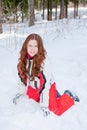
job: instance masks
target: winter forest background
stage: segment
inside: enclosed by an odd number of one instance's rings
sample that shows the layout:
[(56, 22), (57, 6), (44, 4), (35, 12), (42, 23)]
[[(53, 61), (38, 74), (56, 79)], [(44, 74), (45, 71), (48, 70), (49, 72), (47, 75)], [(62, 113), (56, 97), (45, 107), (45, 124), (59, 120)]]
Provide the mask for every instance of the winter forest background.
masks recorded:
[[(33, 130), (54, 130), (52, 129), (59, 130), (87, 130), (87, 116), (86, 118), (87, 112), (87, 75), (87, 9), (86, 5), (87, 1), (85, 0), (47, 0), (49, 1), (43, 0), (4, 0), (0, 0), (0, 130), (27, 130), (25, 129)], [(42, 38), (50, 60), (53, 72), (54, 77), (57, 84), (57, 88), (62, 95), (65, 89), (69, 89), (78, 95), (80, 99), (80, 103), (77, 103), (62, 115), (58, 116), (51, 112), (48, 117), (44, 117), (43, 113), (35, 102), (28, 100), (24, 99), (16, 105), (13, 104), (12, 100), (18, 90), (17, 85), (17, 65), (19, 54), (20, 49), (24, 40), (31, 33), (38, 33)]]

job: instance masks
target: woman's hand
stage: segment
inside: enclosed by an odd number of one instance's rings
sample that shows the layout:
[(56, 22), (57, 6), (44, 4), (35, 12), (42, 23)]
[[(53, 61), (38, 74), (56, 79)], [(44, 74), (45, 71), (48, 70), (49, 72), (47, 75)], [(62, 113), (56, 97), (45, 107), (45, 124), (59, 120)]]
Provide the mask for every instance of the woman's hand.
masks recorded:
[(48, 107), (41, 107), (41, 109), (43, 112), (44, 117), (48, 117), (46, 116), (50, 115), (50, 111), (49, 111)]
[(15, 97), (13, 99), (13, 103), (16, 104), (17, 104), (18, 99), (24, 94), (21, 94), (17, 93)]

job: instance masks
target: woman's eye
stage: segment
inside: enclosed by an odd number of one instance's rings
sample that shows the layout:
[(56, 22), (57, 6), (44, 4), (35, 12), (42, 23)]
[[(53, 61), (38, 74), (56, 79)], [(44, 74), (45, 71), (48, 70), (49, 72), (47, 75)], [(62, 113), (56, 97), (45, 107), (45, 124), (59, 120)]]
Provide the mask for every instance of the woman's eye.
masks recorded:
[(38, 46), (36, 44), (35, 46), (29, 45), (29, 47), (38, 48)]
[(39, 47), (37, 45), (34, 47)]
[(32, 47), (30, 44), (29, 47)]

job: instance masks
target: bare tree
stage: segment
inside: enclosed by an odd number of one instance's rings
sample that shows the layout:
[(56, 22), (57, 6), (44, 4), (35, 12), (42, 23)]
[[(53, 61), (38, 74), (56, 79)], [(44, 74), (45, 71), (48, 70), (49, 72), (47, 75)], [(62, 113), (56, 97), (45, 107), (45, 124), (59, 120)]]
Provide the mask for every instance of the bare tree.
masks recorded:
[(68, 18), (68, 0), (66, 0), (65, 3), (65, 18)]
[(35, 18), (34, 11), (34, 0), (28, 0), (28, 19), (29, 17), (28, 21), (29, 19), (28, 25), (30, 26), (34, 25)]
[(43, 4), (42, 2), (43, 6), (43, 20), (44, 18), (44, 6), (45, 0), (42, 0)]
[(56, 9), (55, 14), (55, 20), (57, 20), (57, 9), (58, 1), (56, 0), (55, 11)]
[(78, 15), (78, 4), (79, 0), (74, 0), (74, 17), (75, 19)]
[(1, 4), (1, 0), (0, 1), (0, 33), (2, 33), (2, 9)]
[(47, 3), (47, 20), (52, 20), (52, 0), (48, 0)]
[(64, 0), (60, 0), (60, 14), (59, 18), (62, 19), (65, 17), (65, 11)]

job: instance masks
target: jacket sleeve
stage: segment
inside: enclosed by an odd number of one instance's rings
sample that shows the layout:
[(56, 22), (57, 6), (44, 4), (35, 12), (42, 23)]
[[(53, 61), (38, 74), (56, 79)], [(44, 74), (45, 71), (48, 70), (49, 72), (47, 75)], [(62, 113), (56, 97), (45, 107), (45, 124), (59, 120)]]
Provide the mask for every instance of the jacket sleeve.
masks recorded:
[(18, 77), (17, 85), (18, 87), (18, 93), (24, 95), (26, 94), (27, 87), (21, 80), (19, 76)]
[(40, 103), (41, 107), (48, 107), (49, 101), (49, 90), (51, 86), (51, 84), (55, 83), (54, 82), (54, 78), (52, 72), (52, 68), (50, 64), (51, 64), (48, 59), (46, 59), (43, 67), (43, 72), (45, 76), (46, 80), (45, 88), (42, 93), (41, 98), (42, 96), (42, 99)]
[(22, 99), (21, 98), (26, 96), (24, 96), (26, 93), (26, 88), (28, 88), (24, 85), (19, 76), (18, 75), (17, 88), (18, 89), (16, 94), (13, 98), (13, 103), (16, 104), (21, 100), (18, 99)]

